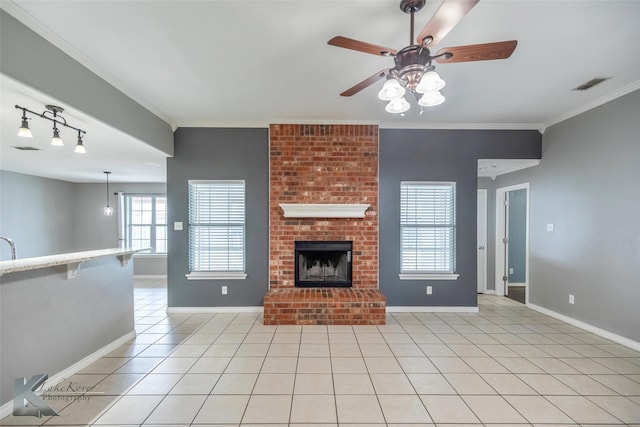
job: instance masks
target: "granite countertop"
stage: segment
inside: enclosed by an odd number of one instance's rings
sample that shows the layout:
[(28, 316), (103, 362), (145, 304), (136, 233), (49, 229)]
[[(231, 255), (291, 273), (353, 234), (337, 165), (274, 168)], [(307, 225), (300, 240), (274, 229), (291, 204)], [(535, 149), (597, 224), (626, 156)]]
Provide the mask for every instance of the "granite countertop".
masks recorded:
[(68, 264), (75, 264), (98, 258), (112, 256), (117, 256), (123, 258), (128, 258), (140, 250), (136, 249), (111, 248), (109, 249), (103, 249), (79, 252), (60, 254), (38, 257), (19, 259), (0, 262), (0, 275), (17, 272)]

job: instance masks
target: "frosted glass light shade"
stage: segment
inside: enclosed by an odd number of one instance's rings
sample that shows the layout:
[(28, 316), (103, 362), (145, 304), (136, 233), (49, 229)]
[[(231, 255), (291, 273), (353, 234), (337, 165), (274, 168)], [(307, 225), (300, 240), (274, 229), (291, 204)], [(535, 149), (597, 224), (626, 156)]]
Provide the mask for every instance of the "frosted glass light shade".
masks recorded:
[(425, 107), (429, 107), (436, 106), (441, 104), (445, 101), (445, 97), (438, 91), (428, 92), (423, 94), (423, 95), (418, 102), (418, 104)]
[(410, 105), (407, 100), (403, 97), (390, 100), (385, 109), (388, 113), (398, 114), (403, 113), (410, 109)]
[(401, 86), (399, 82), (395, 79), (391, 78), (385, 82), (381, 90), (379, 91), (378, 96), (379, 99), (385, 101), (390, 101), (394, 99), (402, 97), (406, 92), (405, 88)]
[(78, 142), (78, 143), (75, 148), (75, 153), (86, 154), (86, 150), (84, 146), (81, 142)]
[(113, 215), (113, 208), (107, 205), (107, 206), (104, 207), (103, 211), (105, 216), (109, 216)]
[(425, 73), (422, 77), (419, 83), (416, 88), (416, 92), (421, 93), (425, 93), (433, 91), (438, 91), (445, 86), (445, 81), (434, 71), (432, 70)]
[(30, 129), (29, 128), (28, 123), (26, 119), (23, 119), (22, 122), (21, 127), (20, 127), (18, 132), (18, 136), (32, 138), (32, 134)]
[(60, 137), (59, 132), (57, 128), (55, 128), (53, 134), (53, 136), (51, 140), (51, 145), (56, 146), (63, 146), (64, 144), (61, 138)]

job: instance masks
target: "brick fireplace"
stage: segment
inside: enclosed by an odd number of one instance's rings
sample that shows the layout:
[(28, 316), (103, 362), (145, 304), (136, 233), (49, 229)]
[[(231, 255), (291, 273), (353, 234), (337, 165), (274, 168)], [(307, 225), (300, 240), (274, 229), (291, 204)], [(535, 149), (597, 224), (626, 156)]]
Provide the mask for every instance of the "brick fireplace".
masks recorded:
[[(385, 299), (378, 289), (378, 127), (374, 125), (318, 125), (276, 124), (270, 126), (270, 226), (269, 269), (270, 289), (264, 300), (264, 324), (385, 324)], [(352, 288), (294, 288), (296, 269), (294, 254), (296, 241), (352, 241), (351, 275)], [(363, 218), (285, 217), (280, 204), (369, 204)]]

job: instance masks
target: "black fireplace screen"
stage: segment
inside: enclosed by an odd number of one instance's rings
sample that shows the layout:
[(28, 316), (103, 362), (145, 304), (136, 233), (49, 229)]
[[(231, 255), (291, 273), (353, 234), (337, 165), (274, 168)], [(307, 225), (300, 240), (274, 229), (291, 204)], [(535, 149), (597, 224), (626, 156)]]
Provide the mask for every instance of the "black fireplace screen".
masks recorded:
[(352, 287), (352, 241), (295, 241), (295, 287)]

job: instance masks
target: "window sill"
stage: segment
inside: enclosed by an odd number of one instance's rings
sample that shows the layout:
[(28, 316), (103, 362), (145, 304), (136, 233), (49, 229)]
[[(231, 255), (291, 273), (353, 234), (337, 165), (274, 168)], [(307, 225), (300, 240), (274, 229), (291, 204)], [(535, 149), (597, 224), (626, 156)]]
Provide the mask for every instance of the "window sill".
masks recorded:
[(243, 272), (192, 272), (185, 275), (188, 280), (214, 280), (218, 279), (223, 280), (242, 280), (247, 278), (247, 274)]
[(167, 258), (167, 254), (165, 253), (137, 253), (132, 257), (137, 258), (145, 258), (149, 259), (158, 258)]
[(426, 273), (406, 273), (404, 274), (399, 274), (400, 280), (456, 280), (459, 278), (459, 274), (451, 273), (430, 274)]

